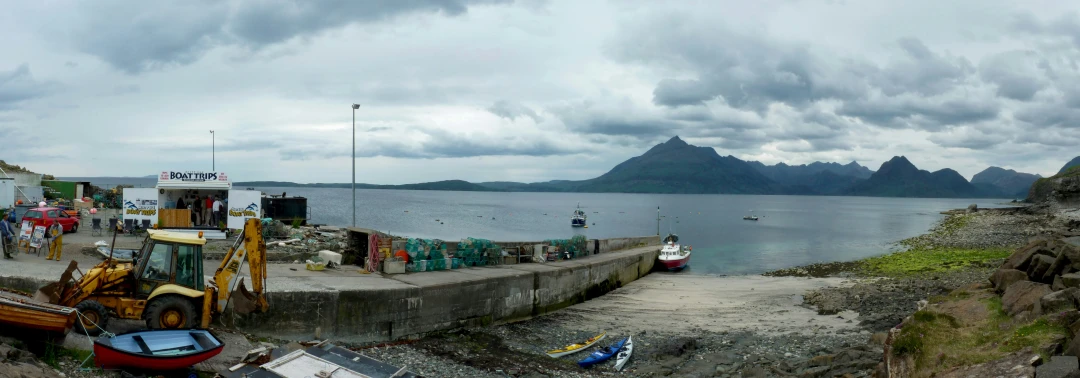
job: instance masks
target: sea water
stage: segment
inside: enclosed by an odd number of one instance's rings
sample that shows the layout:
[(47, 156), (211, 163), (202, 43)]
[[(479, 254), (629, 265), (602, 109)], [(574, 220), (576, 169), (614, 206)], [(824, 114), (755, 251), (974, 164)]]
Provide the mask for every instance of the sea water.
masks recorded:
[[(538, 241), (569, 238), (581, 234), (591, 239), (600, 238), (677, 234), (681, 243), (694, 247), (688, 274), (749, 274), (818, 262), (847, 261), (888, 253), (898, 248), (894, 242), (924, 233), (943, 217), (939, 212), (975, 204), (981, 207), (996, 207), (1007, 200), (983, 199), (929, 199), (821, 196), (698, 195), (591, 193), (524, 193), (379, 190), (356, 190), (356, 226), (378, 230), (395, 235), (456, 241), (469, 237), (506, 241)], [(351, 190), (326, 188), (255, 188), (268, 193), (307, 196), (313, 223), (344, 226), (352, 225)], [(588, 217), (588, 228), (571, 228), (570, 216), (579, 205)], [(758, 215), (759, 221), (742, 220), (745, 215)], [(659, 227), (657, 220), (657, 206), (661, 209)]]

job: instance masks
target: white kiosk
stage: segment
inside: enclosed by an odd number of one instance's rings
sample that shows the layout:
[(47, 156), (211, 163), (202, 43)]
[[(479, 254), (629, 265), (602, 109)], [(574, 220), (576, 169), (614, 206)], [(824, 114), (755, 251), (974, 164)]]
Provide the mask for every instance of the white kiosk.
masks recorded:
[[(183, 199), (186, 207), (191, 208), (190, 197), (194, 196), (203, 202), (207, 196), (216, 196), (224, 203), (225, 226), (229, 229), (242, 229), (246, 218), (262, 218), (261, 199), (261, 192), (250, 190), (233, 190), (227, 175), (222, 172), (178, 171), (164, 171), (159, 174), (157, 186), (153, 188), (125, 188), (123, 194), (123, 219), (134, 219), (136, 223), (142, 224), (144, 219), (153, 224), (158, 224), (163, 218), (163, 214), (175, 208), (178, 200)], [(203, 232), (206, 239), (223, 239), (227, 236), (218, 227), (193, 224), (186, 224), (187, 228), (173, 224), (163, 228), (184, 232)]]

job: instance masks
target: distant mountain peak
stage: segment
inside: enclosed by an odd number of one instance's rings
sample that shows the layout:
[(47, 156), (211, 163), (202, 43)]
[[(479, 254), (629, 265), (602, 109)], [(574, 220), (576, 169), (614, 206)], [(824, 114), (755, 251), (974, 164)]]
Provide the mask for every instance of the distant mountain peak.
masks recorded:
[(882, 164), (877, 173), (887, 174), (910, 173), (917, 172), (920, 170), (904, 156), (894, 156), (894, 157)]
[(664, 144), (675, 146), (688, 146), (688, 143), (687, 143), (680, 138), (680, 137), (676, 135), (670, 139), (666, 142)]

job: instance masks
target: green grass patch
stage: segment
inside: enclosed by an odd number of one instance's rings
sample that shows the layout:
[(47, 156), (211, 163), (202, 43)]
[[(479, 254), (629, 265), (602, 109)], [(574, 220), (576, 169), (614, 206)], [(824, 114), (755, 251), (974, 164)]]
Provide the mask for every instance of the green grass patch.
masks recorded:
[[(67, 349), (53, 343), (46, 344), (44, 353), (41, 357), (41, 361), (54, 368), (59, 369), (60, 367), (59, 363), (65, 359), (71, 359), (77, 364), (87, 360), (92, 354), (92, 352), (72, 349)], [(89, 365), (93, 365), (92, 360), (86, 364)]]
[(979, 300), (985, 304), (986, 312), (971, 324), (961, 324), (955, 317), (930, 310), (917, 311), (903, 327), (893, 343), (893, 354), (898, 355), (909, 355), (915, 358), (915, 377), (932, 376), (937, 372), (959, 366), (968, 366), (995, 360), (1028, 347), (1038, 351), (1051, 342), (1063, 340), (1068, 330), (1042, 317), (1026, 324), (1017, 324), (1003, 311), (1000, 298), (996, 296), (980, 299), (968, 298), (951, 300), (964, 301)]
[(913, 249), (863, 260), (863, 266), (867, 274), (886, 276), (906, 276), (922, 273), (945, 272), (1008, 257), (1013, 252), (1008, 249), (967, 249), (939, 247), (928, 249)]

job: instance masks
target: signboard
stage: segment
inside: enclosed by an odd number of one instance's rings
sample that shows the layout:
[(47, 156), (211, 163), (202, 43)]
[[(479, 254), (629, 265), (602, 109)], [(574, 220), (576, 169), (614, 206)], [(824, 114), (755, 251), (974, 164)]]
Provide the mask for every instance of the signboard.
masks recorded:
[(44, 226), (36, 226), (33, 230), (32, 238), (30, 240), (30, 248), (40, 248), (43, 240), (46, 229)]
[(20, 241), (30, 241), (33, 230), (32, 222), (28, 220), (24, 220), (20, 229), (20, 233), (19, 238)]
[(261, 201), (261, 192), (250, 190), (230, 190), (228, 196), (228, 204), (226, 205), (227, 215), (227, 227), (230, 229), (242, 229), (247, 218), (261, 218), (262, 214)]
[(162, 171), (159, 177), (159, 182), (213, 182), (217, 181), (224, 182), (229, 182), (228, 178), (226, 174), (222, 172), (214, 172), (186, 171), (182, 172), (178, 171)]
[(122, 215), (123, 219), (133, 219), (137, 223), (141, 223), (142, 219), (150, 220), (152, 224), (157, 223), (159, 205), (157, 189), (153, 188), (124, 188), (123, 192)]

